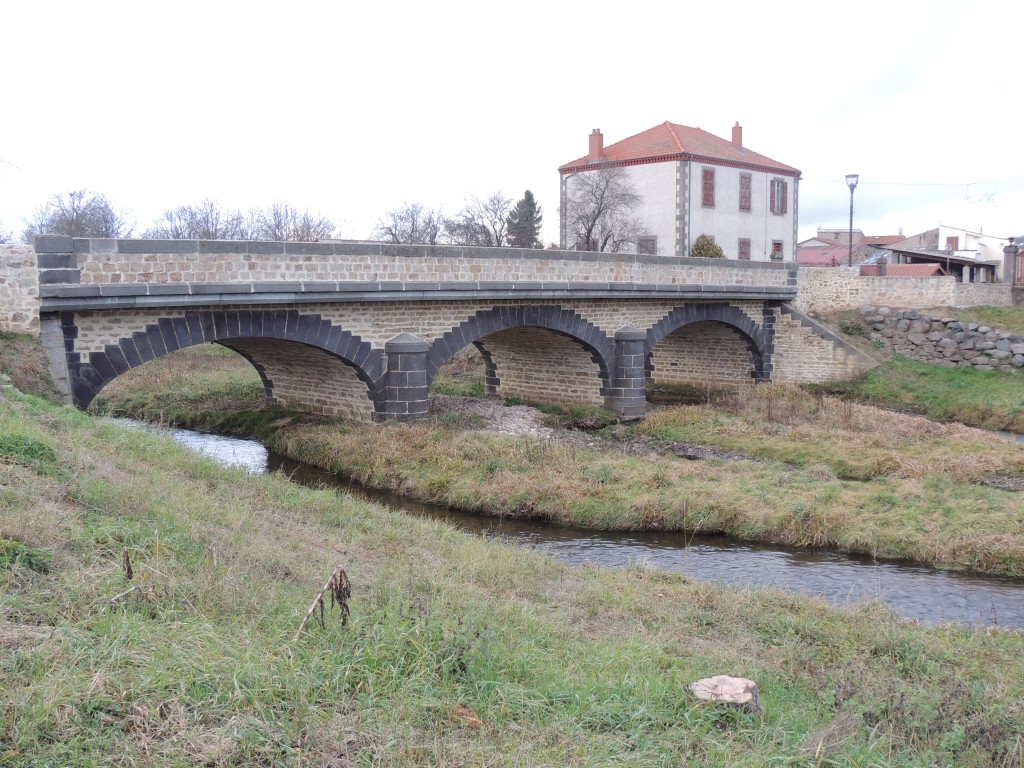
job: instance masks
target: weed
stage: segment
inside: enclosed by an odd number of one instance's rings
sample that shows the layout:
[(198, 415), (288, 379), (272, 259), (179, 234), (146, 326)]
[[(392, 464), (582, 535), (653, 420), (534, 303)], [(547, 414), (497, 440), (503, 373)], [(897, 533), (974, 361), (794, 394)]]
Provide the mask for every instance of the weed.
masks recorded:
[(57, 454), (50, 446), (36, 439), (26, 435), (9, 433), (0, 435), (0, 459), (34, 469), (38, 471), (45, 471), (55, 469)]
[(53, 554), (38, 548), (30, 547), (18, 541), (0, 538), (0, 569), (18, 566), (24, 567), (36, 572), (43, 573), (49, 572)]
[(862, 320), (856, 310), (849, 310), (840, 313), (836, 319), (837, 328), (844, 334), (850, 337), (861, 339), (866, 339), (870, 338), (870, 332)]

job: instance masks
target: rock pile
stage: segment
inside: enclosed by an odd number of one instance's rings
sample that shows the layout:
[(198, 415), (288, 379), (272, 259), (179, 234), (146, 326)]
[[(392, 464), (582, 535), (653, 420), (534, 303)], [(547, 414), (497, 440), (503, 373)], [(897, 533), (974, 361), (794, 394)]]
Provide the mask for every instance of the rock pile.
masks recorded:
[(859, 310), (870, 331), (871, 339), (881, 342), (884, 348), (916, 360), (951, 367), (972, 367), (982, 370), (999, 370), (1012, 371), (1024, 368), (1024, 338), (977, 323), (963, 323), (951, 316), (934, 317), (917, 310), (903, 310), (865, 305)]

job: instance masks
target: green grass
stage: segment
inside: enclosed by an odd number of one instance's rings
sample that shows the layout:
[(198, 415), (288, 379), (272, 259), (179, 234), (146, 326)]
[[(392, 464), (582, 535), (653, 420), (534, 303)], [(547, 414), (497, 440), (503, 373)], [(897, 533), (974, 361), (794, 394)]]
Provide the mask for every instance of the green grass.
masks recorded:
[(1024, 378), (1021, 374), (998, 371), (981, 371), (970, 368), (948, 368), (915, 361), (897, 355), (885, 364), (851, 381), (819, 385), (813, 389), (848, 399), (881, 407), (916, 412), (936, 419), (956, 421), (973, 426), (1024, 433)]
[[(545, 557), (337, 495), (298, 487), (282, 476), (254, 477), (216, 465), (157, 435), (131, 431), (21, 396), (0, 393), (0, 434), (30, 435), (55, 451), (64, 476), (42, 475), (9, 453), (0, 457), (0, 537), (53, 555), (46, 573), (19, 563), (0, 569), (0, 668), (5, 706), (0, 707), (0, 766), (211, 765), (851, 766), (1015, 768), (1024, 756), (1024, 640), (1020, 633), (914, 626), (875, 604), (844, 613), (787, 593), (719, 588), (637, 565), (619, 573), (592, 567), (571, 568)], [(760, 684), (764, 718), (697, 704), (684, 689), (693, 680), (724, 671), (752, 678)], [(307, 607), (339, 563), (352, 581), (351, 618), (343, 627), (335, 611), (294, 637)], [(550, 445), (496, 440), (458, 444), (459, 453), (515, 449), (521, 463), (553, 457)], [(447, 439), (445, 433), (420, 426), (378, 429), (418, 454), (425, 442)], [(586, 471), (614, 478), (615, 464), (589, 454), (579, 462)], [(128, 583), (121, 563), (127, 550), (136, 573)]]
[(485, 397), (485, 386), (483, 381), (476, 378), (469, 378), (458, 375), (451, 375), (441, 372), (436, 375), (431, 385), (431, 391), (438, 394), (474, 397)]
[(1014, 307), (976, 306), (978, 307), (958, 308), (949, 313), (964, 323), (976, 323), (1014, 334), (1024, 336), (1024, 308)]

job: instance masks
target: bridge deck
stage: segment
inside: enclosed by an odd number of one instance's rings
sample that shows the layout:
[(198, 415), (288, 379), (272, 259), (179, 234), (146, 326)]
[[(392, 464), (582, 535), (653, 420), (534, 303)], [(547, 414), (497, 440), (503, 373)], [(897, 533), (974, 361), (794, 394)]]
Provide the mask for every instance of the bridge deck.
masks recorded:
[(51, 236), (36, 238), (42, 311), (108, 308), (371, 301), (566, 298), (656, 298), (722, 300), (738, 299), (791, 300), (796, 296), (796, 264), (521, 249), (394, 245), (362, 242), (309, 243), (85, 239)]

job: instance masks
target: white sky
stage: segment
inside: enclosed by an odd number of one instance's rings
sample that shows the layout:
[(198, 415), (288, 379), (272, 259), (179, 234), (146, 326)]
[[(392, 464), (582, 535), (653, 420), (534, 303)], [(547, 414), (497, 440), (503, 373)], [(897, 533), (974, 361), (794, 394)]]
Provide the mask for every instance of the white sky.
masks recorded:
[(24, 219), (53, 194), (83, 187), (102, 192), (144, 231), (165, 209), (211, 197), (226, 207), (248, 209), (279, 200), (318, 210), (339, 222), (342, 238), (367, 238), (381, 214), (407, 200), (456, 212), (468, 195), (501, 191), (515, 200), (529, 187), (543, 208), (545, 241), (557, 240), (558, 166), (585, 154), (590, 130), (600, 128), (609, 144), (668, 120), (728, 137), (734, 121), (742, 123), (746, 147), (800, 169), (800, 239), (812, 236), (818, 226), (846, 227), (850, 200), (843, 175), (858, 172), (854, 226), (871, 234), (914, 233), (945, 223), (999, 236), (1024, 235), (1024, 57), (1019, 40), (1024, 6), (1010, 0), (833, 3), (724, 0), (713, 5), (679, 2), (403, 2), (91, 2), (60, 0), (8, 0), (0, 6), (0, 224), (20, 236)]

